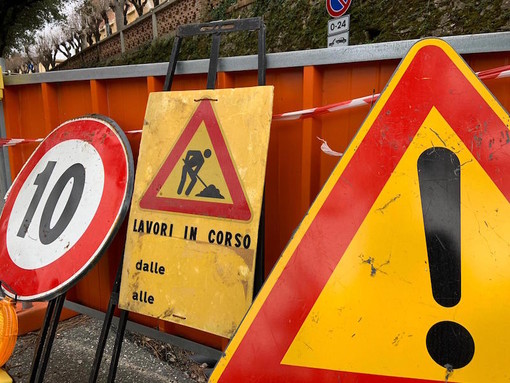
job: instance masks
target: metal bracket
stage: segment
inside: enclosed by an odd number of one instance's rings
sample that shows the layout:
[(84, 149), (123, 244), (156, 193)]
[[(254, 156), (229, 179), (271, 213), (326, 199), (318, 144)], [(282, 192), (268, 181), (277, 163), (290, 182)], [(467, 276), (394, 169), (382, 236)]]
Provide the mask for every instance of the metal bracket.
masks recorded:
[(1, 280), (0, 281), (0, 294), (5, 295), (3, 296), (7, 295), (3, 292), (3, 290), (2, 286), (4, 286), (14, 295), (14, 299), (13, 299), (16, 304), (18, 300), (18, 295), (15, 290), (10, 287), (7, 283)]

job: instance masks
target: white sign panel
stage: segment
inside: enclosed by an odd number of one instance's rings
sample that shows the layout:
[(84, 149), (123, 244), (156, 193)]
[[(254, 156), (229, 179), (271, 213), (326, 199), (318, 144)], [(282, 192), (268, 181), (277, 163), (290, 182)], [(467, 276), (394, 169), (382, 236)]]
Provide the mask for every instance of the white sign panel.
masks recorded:
[(348, 31), (332, 36), (328, 36), (328, 47), (332, 47), (347, 46), (349, 45), (349, 31)]
[(338, 18), (329, 20), (328, 23), (328, 37), (349, 31), (350, 27), (350, 16), (349, 14)]

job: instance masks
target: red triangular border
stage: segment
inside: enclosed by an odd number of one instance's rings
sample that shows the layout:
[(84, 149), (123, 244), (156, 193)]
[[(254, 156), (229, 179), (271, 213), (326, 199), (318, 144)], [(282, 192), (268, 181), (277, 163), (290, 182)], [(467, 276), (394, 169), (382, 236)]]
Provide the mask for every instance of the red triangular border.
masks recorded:
[(429, 43), (418, 50), (380, 112), (310, 225), (228, 361), (217, 381), (221, 383), (232, 382), (354, 382), (358, 383), (433, 382), (427, 380), (382, 376), (285, 365), (280, 363), (353, 238), (432, 107), (436, 107), (506, 198), (510, 201), (510, 150), (505, 133), (509, 130), (486, 101), (455, 64), (451, 57), (436, 43)]
[[(147, 209), (172, 212), (248, 221), (251, 219), (251, 211), (240, 182), (210, 100), (202, 100), (170, 153), (140, 201), (140, 208)], [(214, 202), (190, 200), (175, 198), (159, 197), (158, 193), (177, 164), (202, 122), (204, 123), (211, 141), (232, 200), (232, 204)]]

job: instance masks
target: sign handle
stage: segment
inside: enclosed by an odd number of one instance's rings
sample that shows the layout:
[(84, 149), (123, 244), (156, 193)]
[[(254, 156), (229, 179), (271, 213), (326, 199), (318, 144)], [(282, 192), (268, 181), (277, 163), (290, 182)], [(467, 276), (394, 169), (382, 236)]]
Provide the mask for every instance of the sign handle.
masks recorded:
[(176, 34), (163, 89), (165, 91), (170, 91), (172, 84), (182, 40), (185, 37), (191, 37), (199, 35), (212, 35), (212, 43), (208, 74), (207, 83), (207, 89), (214, 89), (215, 85), (218, 65), (221, 34), (225, 33), (247, 31), (258, 31), (258, 86), (266, 85), (266, 44), (265, 25), (263, 21), (259, 16), (255, 18), (237, 19), (204, 23), (182, 25), (178, 27)]
[(65, 300), (66, 292), (49, 301), (46, 311), (43, 325), (39, 333), (37, 344), (34, 354), (30, 378), (29, 383), (41, 383), (43, 382), (51, 351), (60, 317)]

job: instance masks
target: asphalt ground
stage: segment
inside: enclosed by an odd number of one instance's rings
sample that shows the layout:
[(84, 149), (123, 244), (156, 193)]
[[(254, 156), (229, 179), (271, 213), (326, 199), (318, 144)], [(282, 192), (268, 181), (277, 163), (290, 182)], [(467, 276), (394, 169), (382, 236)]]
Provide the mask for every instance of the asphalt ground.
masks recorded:
[[(207, 380), (204, 372), (206, 365), (200, 365), (192, 360), (192, 353), (133, 332), (127, 330), (123, 344), (115, 382), (138, 383), (154, 382), (181, 383), (203, 382)], [(103, 321), (83, 315), (78, 315), (59, 324), (45, 376), (44, 382), (61, 383), (75, 383), (88, 382)], [(37, 339), (39, 333), (29, 333), (18, 338), (13, 354), (3, 369), (8, 372), (15, 383), (22, 383), (29, 381), (33, 356)], [(106, 382), (116, 331), (116, 326), (112, 325), (97, 382)]]

